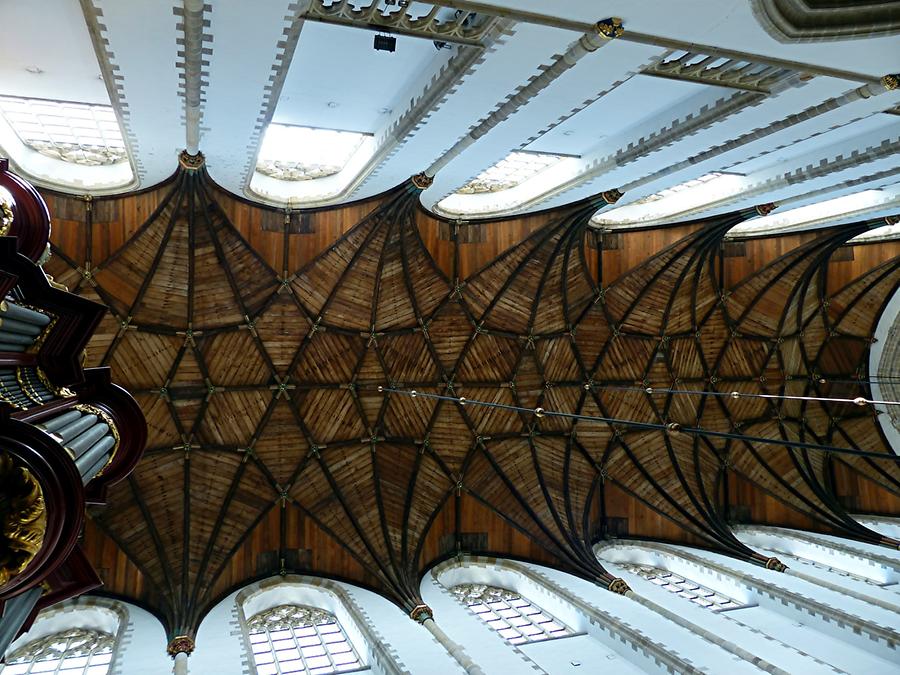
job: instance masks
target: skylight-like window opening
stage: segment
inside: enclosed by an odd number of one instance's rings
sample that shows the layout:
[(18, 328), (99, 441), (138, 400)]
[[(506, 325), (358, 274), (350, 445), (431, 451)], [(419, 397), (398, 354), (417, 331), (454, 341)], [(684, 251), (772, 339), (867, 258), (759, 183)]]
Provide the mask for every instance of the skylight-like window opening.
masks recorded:
[(689, 180), (647, 196), (633, 202), (631, 204), (642, 204), (654, 202), (679, 193), (689, 189), (701, 186), (709, 182), (727, 175), (734, 175), (723, 172), (710, 172), (695, 179)]
[(6, 666), (0, 668), (0, 675), (58, 674), (63, 675), (107, 675), (112, 661), (114, 637), (97, 631), (74, 628), (39, 639), (25, 645), (8, 656)]
[(748, 606), (669, 571), (649, 566), (630, 563), (624, 563), (620, 565), (628, 571), (641, 576), (656, 585), (664, 589), (711, 611), (717, 612), (737, 609)]
[(320, 675), (367, 670), (354, 650), (342, 627), (334, 616), (326, 611), (311, 607), (292, 605), (280, 605), (256, 614), (247, 622), (256, 675), (285, 675), (289, 674)]
[(592, 216), (592, 222), (596, 225), (628, 225), (651, 224), (703, 210), (724, 200), (730, 199), (740, 194), (747, 187), (748, 179), (744, 174), (720, 171), (705, 174), (697, 178), (675, 185), (611, 210), (603, 210)]
[(103, 105), (13, 97), (0, 97), (0, 112), (23, 144), (43, 155), (69, 163), (86, 166), (106, 166), (126, 162), (128, 158), (121, 130), (112, 107)]
[(480, 584), (460, 584), (449, 590), (458, 600), (508, 642), (515, 645), (568, 636), (574, 633), (571, 629), (537, 606), (514, 591)]
[(287, 181), (303, 181), (326, 177), (339, 173), (347, 164), (369, 134), (292, 125), (270, 124), (267, 129), (260, 150), (256, 169), (260, 174)]
[(491, 193), (506, 190), (521, 184), (564, 159), (564, 155), (523, 151), (514, 151), (498, 162), (481, 173), (468, 183), (459, 189), (455, 194), (472, 194)]
[(811, 566), (817, 569), (837, 574), (843, 577), (863, 582), (873, 586), (880, 587), (885, 585), (872, 578), (863, 575), (850, 572), (844, 569), (826, 564), (809, 558), (805, 558), (795, 554), (789, 554), (800, 563)]
[[(874, 211), (891, 210), (900, 206), (900, 184), (893, 184), (882, 188), (866, 190), (790, 209), (774, 212), (770, 215), (749, 220), (736, 226), (729, 231), (729, 235), (749, 235), (785, 231), (822, 225), (841, 218), (859, 218)], [(888, 237), (896, 233), (896, 228), (884, 227), (865, 233), (854, 240), (858, 241), (873, 238)]]

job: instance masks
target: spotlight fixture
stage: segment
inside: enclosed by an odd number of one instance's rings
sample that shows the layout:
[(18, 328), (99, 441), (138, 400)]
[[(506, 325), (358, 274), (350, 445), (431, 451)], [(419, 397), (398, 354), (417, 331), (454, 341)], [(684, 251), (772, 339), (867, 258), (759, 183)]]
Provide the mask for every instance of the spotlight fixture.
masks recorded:
[(373, 46), (376, 51), (383, 51), (394, 52), (396, 48), (396, 38), (390, 35), (376, 34), (374, 38)]

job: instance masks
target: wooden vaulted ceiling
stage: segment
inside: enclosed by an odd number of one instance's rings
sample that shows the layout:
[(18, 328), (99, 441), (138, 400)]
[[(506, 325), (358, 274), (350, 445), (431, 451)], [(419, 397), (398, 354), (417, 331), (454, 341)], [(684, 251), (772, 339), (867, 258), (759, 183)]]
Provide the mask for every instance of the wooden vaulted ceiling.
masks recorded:
[[(162, 615), (171, 633), (194, 631), (201, 616), (225, 591), (258, 575), (305, 570), (347, 578), (374, 588), (408, 610), (419, 602), (419, 576), (436, 559), (463, 549), (540, 560), (602, 583), (613, 581), (590, 550), (616, 517), (631, 515), (628, 533), (690, 542), (764, 564), (767, 558), (741, 545), (728, 526), (743, 504), (753, 520), (803, 525), (876, 543), (892, 543), (850, 519), (843, 507), (849, 494), (863, 500), (862, 483), (881, 507), (900, 511), (900, 468), (890, 460), (655, 428), (671, 423), (718, 432), (833, 446), (870, 453), (891, 453), (871, 408), (837, 403), (717, 396), (705, 392), (807, 395), (848, 398), (867, 394), (869, 344), (882, 307), (900, 283), (900, 243), (844, 247), (866, 224), (722, 246), (727, 228), (754, 214), (734, 213), (643, 233), (597, 234), (587, 226), (603, 197), (524, 218), (467, 226), (437, 221), (418, 207), (418, 189), (410, 182), (374, 199), (328, 210), (291, 213), (251, 206), (212, 185), (203, 169), (181, 169), (169, 183), (141, 194), (90, 201), (48, 194), (56, 219), (49, 272), (75, 292), (107, 304), (111, 311), (87, 352), (89, 365), (109, 364), (142, 405), (151, 432), (147, 454), (132, 476), (110, 495), (109, 506), (93, 513), (84, 539), (110, 591), (143, 602)], [(553, 417), (378, 391), (378, 386), (647, 423), (650, 429)]]

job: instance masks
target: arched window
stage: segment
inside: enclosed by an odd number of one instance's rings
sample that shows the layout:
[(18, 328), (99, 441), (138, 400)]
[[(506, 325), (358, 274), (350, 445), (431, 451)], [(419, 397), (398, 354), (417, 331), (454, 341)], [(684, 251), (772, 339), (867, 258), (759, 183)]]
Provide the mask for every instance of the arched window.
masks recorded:
[(71, 628), (35, 640), (26, 644), (9, 654), (6, 660), (8, 664), (0, 670), (0, 675), (52, 674), (67, 675), (108, 675), (112, 659), (115, 639), (112, 635), (103, 632), (78, 628)]
[(573, 633), (570, 628), (516, 592), (502, 588), (480, 584), (460, 584), (451, 588), (450, 592), (472, 612), (511, 644), (520, 644), (567, 636)]
[(315, 675), (361, 670), (364, 666), (335, 616), (323, 610), (307, 606), (289, 605), (279, 605), (258, 613), (250, 618), (247, 625), (257, 675), (284, 675), (296, 673)]
[(623, 569), (643, 577), (652, 583), (663, 588), (700, 606), (716, 612), (737, 609), (748, 606), (667, 570), (650, 566), (631, 563), (618, 563)]

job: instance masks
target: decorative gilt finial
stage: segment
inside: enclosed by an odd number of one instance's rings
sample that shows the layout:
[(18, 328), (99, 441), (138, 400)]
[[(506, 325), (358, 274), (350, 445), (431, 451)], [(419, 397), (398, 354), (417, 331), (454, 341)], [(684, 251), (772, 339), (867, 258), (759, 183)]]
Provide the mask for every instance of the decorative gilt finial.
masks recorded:
[(606, 203), (611, 205), (615, 203), (625, 194), (618, 189), (610, 189), (612, 190), (605, 191), (601, 193), (601, 197)]
[(767, 203), (761, 204), (755, 207), (757, 212), (761, 216), (766, 216), (777, 208), (777, 204), (771, 202)]
[(424, 172), (421, 172), (411, 177), (411, 180), (413, 184), (417, 189), (424, 190), (431, 186), (433, 182), (433, 177), (429, 176)]
[(881, 84), (884, 86), (886, 90), (891, 91), (900, 88), (900, 74), (887, 74), (881, 78)]
[(191, 155), (184, 149), (179, 156), (179, 165), (186, 170), (193, 171), (201, 169), (205, 164), (205, 158), (203, 153), (199, 152), (195, 155)]
[(167, 647), (167, 653), (174, 658), (179, 653), (191, 654), (194, 650), (195, 646), (194, 640), (190, 637), (186, 635), (180, 635), (173, 638), (169, 643)]
[(621, 36), (624, 32), (622, 19), (617, 17), (612, 17), (598, 21), (595, 25), (595, 29), (600, 36), (606, 39), (613, 39)]

